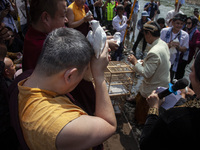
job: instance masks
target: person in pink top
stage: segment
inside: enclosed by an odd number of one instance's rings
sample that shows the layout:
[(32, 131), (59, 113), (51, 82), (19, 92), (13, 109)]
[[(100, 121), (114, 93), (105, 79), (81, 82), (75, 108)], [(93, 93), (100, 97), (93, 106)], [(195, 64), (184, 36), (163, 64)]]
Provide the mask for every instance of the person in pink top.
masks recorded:
[(189, 64), (193, 58), (194, 54), (195, 54), (196, 48), (200, 48), (200, 33), (197, 28), (198, 19), (196, 17), (192, 16), (190, 17), (188, 17), (186, 21), (186, 29), (185, 29), (186, 31), (189, 35), (189, 45), (188, 54), (187, 58), (188, 56), (188, 61), (187, 63)]

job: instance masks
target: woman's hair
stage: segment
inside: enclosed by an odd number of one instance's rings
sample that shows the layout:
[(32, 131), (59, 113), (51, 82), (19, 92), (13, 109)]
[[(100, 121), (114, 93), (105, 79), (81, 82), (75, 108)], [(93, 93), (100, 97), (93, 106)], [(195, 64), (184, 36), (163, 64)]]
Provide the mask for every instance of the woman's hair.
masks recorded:
[(195, 59), (194, 65), (195, 71), (195, 75), (197, 80), (200, 82), (200, 51), (199, 51)]
[(40, 56), (35, 70), (42, 75), (46, 76), (50, 76), (55, 74), (63, 70), (71, 68), (77, 68), (80, 74), (84, 68), (88, 65), (91, 59), (94, 54), (94, 51), (85, 36), (80, 32), (74, 29), (70, 28), (60, 28), (51, 32), (47, 37), (44, 43), (42, 51)]
[(191, 17), (187, 17), (187, 21), (189, 18), (192, 22), (192, 27), (196, 26), (198, 23), (198, 19), (194, 16), (189, 16)]
[(148, 21), (150, 22), (145, 23), (143, 27), (144, 32), (147, 33), (149, 31), (152, 35), (152, 36), (156, 37), (160, 37), (160, 30), (161, 32), (160, 27), (156, 22), (152, 21)]
[(58, 9), (58, 2), (61, 1), (66, 1), (64, 0), (31, 0), (30, 7), (30, 14), (31, 20), (34, 24), (35, 23), (39, 20), (40, 17), (43, 12), (47, 12), (51, 17), (54, 17), (56, 12)]

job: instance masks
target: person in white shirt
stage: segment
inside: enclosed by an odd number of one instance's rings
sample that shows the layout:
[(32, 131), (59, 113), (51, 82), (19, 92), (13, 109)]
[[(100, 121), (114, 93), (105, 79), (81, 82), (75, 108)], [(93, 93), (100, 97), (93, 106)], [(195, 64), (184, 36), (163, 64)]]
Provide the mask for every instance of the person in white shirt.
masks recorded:
[[(133, 30), (132, 43), (134, 41), (135, 33), (135, 29), (137, 22), (138, 18), (137, 20), (138, 16), (138, 14), (140, 10), (140, 6), (138, 0), (137, 0), (135, 4), (135, 5), (132, 16), (130, 25), (132, 32)], [(132, 9), (133, 5), (133, 3), (131, 6)]]
[[(28, 29), (27, 18), (26, 10), (25, 1), (20, 0), (16, 0), (16, 5), (18, 10), (18, 14), (20, 19), (20, 22), (21, 30), (24, 36), (25, 36), (27, 29)], [(28, 3), (28, 6), (26, 7), (30, 7)], [(27, 2), (29, 3), (29, 0)]]
[(167, 43), (170, 50), (170, 54), (171, 68), (171, 80), (172, 82), (174, 78), (176, 79), (180, 79), (182, 78), (184, 74), (184, 70), (187, 63), (186, 57), (187, 59), (188, 57), (187, 49), (189, 48), (189, 37), (188, 33), (182, 30), (184, 23), (186, 19), (186, 16), (179, 13), (180, 14), (175, 15), (172, 21), (172, 23), (173, 27), (165, 28), (162, 29), (160, 38)]
[(175, 3), (175, 9), (174, 10), (170, 10), (167, 14), (166, 17), (165, 21), (166, 19), (166, 23), (168, 27), (172, 27), (172, 20), (175, 15), (179, 13), (184, 14), (180, 9), (182, 5), (181, 3), (177, 4), (179, 3)]
[(123, 16), (124, 10), (124, 6), (120, 4), (119, 4), (116, 9), (117, 9), (117, 16), (114, 17), (112, 21), (112, 23), (113, 27), (116, 31), (121, 33), (121, 39), (120, 43), (121, 42), (119, 47), (118, 50), (117, 49), (112, 57), (112, 60), (117, 60), (117, 61), (121, 60), (123, 48), (123, 44), (122, 44), (124, 37), (127, 26), (128, 23), (130, 22), (124, 14)]

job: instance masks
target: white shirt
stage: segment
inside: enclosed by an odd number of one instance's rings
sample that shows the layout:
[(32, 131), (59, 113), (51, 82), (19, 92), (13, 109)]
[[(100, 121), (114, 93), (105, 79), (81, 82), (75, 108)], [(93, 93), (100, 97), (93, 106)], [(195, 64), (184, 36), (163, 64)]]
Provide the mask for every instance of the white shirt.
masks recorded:
[(27, 22), (26, 10), (25, 6), (25, 2), (21, 0), (16, 0), (16, 5), (18, 10), (18, 14), (20, 19), (20, 25), (25, 25)]
[[(161, 31), (161, 33), (160, 38), (167, 43), (168, 43), (172, 40), (175, 40), (175, 38), (178, 38), (178, 40), (180, 39), (176, 36), (180, 33), (177, 33), (175, 34), (171, 31), (168, 41), (166, 41), (166, 35), (169, 30), (172, 30), (172, 27), (168, 27), (170, 28), (163, 28)], [(181, 31), (181, 35), (180, 40), (179, 42), (181, 47), (189, 48), (189, 37), (188, 33), (182, 30)], [(171, 50), (170, 52), (170, 61), (172, 65), (173, 65), (176, 58), (176, 53), (171, 53)]]
[(121, 34), (121, 43), (123, 41), (125, 33), (127, 26), (126, 22), (127, 24), (127, 17), (123, 15), (122, 18), (122, 20), (118, 15), (114, 17), (112, 22), (113, 28), (117, 30), (117, 32), (120, 32)]
[(166, 16), (166, 17), (165, 21), (166, 19), (166, 23), (168, 27), (172, 27), (172, 20), (169, 24), (169, 22), (175, 15), (179, 13), (184, 14), (182, 11), (176, 12), (178, 11), (172, 10), (168, 12)]
[[(189, 48), (189, 37), (188, 33), (182, 30), (181, 30), (180, 45), (182, 47)], [(161, 31), (161, 33), (160, 38), (164, 41), (166, 41), (165, 38), (168, 31), (169, 30), (171, 29), (169, 28), (163, 28)], [(179, 33), (175, 34), (172, 32), (172, 35), (171, 33), (169, 39), (173, 40), (177, 35)]]

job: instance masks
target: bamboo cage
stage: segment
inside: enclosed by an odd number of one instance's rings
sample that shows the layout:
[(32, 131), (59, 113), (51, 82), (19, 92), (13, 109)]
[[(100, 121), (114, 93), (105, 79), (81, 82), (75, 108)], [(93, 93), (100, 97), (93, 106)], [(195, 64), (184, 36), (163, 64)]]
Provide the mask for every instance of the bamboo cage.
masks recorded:
[(105, 77), (105, 80), (107, 84), (108, 90), (110, 96), (124, 96), (129, 95), (131, 94), (131, 90), (133, 83), (133, 76), (134, 72), (132, 68), (127, 63), (119, 61), (110, 61), (107, 67), (107, 69), (104, 73)]

